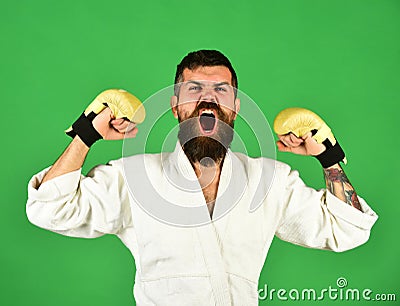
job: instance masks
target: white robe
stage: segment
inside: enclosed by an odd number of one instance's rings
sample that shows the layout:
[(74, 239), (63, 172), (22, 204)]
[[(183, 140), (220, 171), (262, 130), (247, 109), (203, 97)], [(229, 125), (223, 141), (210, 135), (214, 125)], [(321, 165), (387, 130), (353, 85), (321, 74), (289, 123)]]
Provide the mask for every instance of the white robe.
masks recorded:
[[(312, 248), (327, 249), (339, 252), (359, 246), (368, 240), (371, 228), (377, 219), (375, 212), (360, 198), (363, 213), (341, 201), (324, 189), (317, 191), (306, 186), (300, 178), (297, 171), (291, 171), (288, 165), (266, 158), (251, 158), (239, 153), (228, 151), (222, 170), (212, 222), (209, 216), (204, 197), (200, 189), (196, 192), (188, 191), (192, 185), (199, 187), (195, 172), (178, 144), (173, 153), (136, 155), (95, 167), (84, 177), (79, 169), (46, 182), (37, 189), (48, 168), (34, 176), (29, 183), (26, 211), (29, 221), (40, 227), (68, 236), (94, 238), (106, 234), (116, 234), (133, 254), (136, 265), (134, 295), (138, 305), (258, 305), (258, 279), (274, 235), (286, 241)], [(179, 220), (189, 220), (193, 223), (199, 220), (188, 214), (195, 211), (201, 220), (208, 218), (208, 222), (200, 226), (173, 226), (174, 214), (161, 221), (163, 215), (153, 217), (151, 211), (169, 203), (179, 204), (184, 211)]]

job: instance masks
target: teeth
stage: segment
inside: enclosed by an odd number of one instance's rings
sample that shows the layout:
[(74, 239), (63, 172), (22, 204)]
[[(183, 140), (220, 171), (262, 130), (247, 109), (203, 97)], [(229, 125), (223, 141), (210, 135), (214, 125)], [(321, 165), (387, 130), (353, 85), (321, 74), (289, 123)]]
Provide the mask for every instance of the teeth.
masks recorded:
[(204, 110), (200, 113), (202, 114), (206, 113), (209, 114), (213, 114), (213, 111), (211, 110)]

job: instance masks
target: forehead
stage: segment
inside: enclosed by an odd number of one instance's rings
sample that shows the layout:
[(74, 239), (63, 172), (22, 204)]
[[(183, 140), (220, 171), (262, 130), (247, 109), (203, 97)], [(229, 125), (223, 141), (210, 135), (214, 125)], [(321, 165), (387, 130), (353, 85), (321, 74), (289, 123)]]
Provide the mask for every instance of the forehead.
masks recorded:
[(224, 66), (202, 66), (190, 71), (188, 68), (185, 68), (183, 72), (183, 82), (194, 80), (202, 80), (220, 82), (227, 82), (231, 85), (231, 81), (232, 75), (228, 68)]

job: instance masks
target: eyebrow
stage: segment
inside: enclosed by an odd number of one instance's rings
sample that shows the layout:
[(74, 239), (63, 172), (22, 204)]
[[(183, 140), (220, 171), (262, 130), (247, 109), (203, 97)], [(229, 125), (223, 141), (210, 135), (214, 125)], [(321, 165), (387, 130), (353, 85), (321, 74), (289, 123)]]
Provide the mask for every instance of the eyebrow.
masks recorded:
[[(199, 82), (197, 81), (191, 80), (184, 83), (189, 84), (193, 84), (197, 85), (204, 86), (204, 83)], [(222, 82), (216, 83), (212, 86), (217, 87), (221, 86), (226, 85), (230, 86), (229, 82), (223, 81), (225, 82)]]
[(192, 84), (199, 85), (203, 86), (204, 84), (200, 82), (196, 81), (186, 81), (188, 82), (184, 82), (186, 86), (187, 85)]
[(230, 84), (228, 82), (224, 81), (225, 82), (221, 82), (214, 84), (214, 88), (215, 87), (226, 85), (230, 86)]

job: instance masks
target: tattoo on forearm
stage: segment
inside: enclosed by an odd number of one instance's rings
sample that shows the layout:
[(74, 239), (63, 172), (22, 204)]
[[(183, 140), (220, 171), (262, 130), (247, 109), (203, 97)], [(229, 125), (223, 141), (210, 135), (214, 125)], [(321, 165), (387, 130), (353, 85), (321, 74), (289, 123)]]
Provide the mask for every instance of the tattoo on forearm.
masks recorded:
[(344, 169), (338, 168), (325, 168), (324, 171), (326, 186), (329, 191), (338, 198), (361, 211), (362, 211), (361, 206), (356, 193), (354, 189), (343, 170)]

